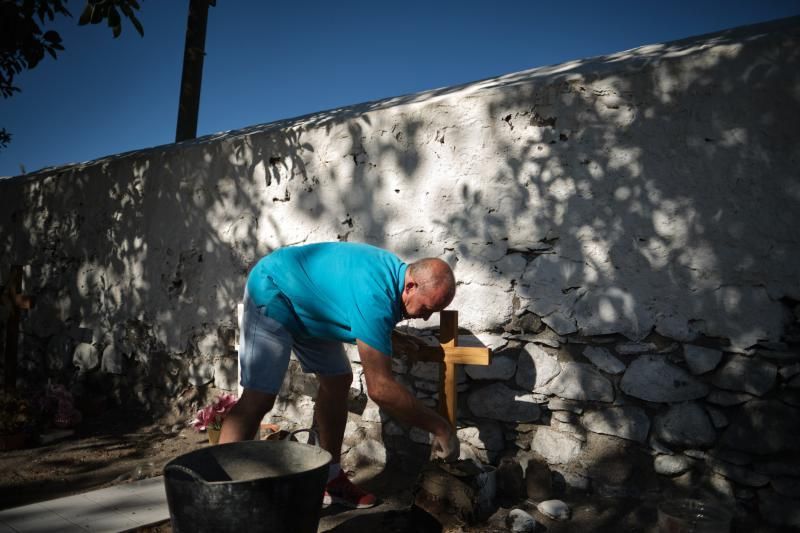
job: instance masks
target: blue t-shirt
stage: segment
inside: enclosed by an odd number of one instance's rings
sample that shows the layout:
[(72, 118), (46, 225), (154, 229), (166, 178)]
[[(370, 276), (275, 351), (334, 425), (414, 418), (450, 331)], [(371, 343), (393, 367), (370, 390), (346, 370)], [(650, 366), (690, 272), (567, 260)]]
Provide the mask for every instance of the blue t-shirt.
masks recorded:
[(287, 247), (280, 249), (261, 259), (251, 271), (247, 284), (248, 295), (259, 306), (265, 306), (264, 313), (280, 322), (297, 338), (318, 338), (353, 343), (358, 339), (387, 355), (392, 354), (391, 336), (392, 328), (403, 318), (401, 297), (407, 265), (390, 252), (365, 244), (336, 242)]

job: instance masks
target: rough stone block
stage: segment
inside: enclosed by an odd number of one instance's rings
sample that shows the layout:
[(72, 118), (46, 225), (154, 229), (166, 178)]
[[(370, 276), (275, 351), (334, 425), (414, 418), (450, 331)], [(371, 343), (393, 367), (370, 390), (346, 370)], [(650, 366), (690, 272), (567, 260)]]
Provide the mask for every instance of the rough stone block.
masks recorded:
[(800, 410), (776, 401), (755, 400), (746, 404), (731, 416), (731, 423), (722, 435), (720, 444), (741, 451), (761, 455), (797, 450), (797, 435), (800, 435)]
[(471, 378), (477, 380), (507, 380), (514, 376), (517, 369), (517, 363), (515, 359), (509, 356), (501, 356), (494, 356), (490, 365), (464, 365), (466, 374)]
[(561, 372), (561, 367), (556, 357), (549, 354), (540, 347), (535, 344), (530, 343), (526, 344), (517, 362), (517, 371), (515, 379), (517, 385), (524, 390), (542, 392), (544, 387), (556, 376)]
[(668, 445), (680, 448), (687, 448), (698, 447), (703, 448), (711, 446), (716, 439), (717, 435), (715, 429), (704, 408), (696, 402), (687, 402), (671, 406), (667, 412), (656, 417), (654, 425), (654, 433), (657, 438)]
[(588, 359), (597, 367), (604, 372), (615, 375), (621, 373), (625, 370), (626, 366), (624, 363), (611, 354), (611, 352), (605, 348), (592, 346), (587, 346), (582, 353)]
[(684, 357), (693, 375), (699, 375), (713, 370), (719, 363), (722, 357), (722, 351), (695, 345), (686, 344), (684, 347)]
[(550, 393), (563, 399), (587, 401), (614, 402), (614, 391), (611, 382), (590, 365), (581, 363), (564, 363), (560, 373), (547, 385), (547, 389)]
[(584, 414), (581, 420), (583, 426), (591, 432), (614, 436), (643, 443), (647, 437), (650, 425), (650, 420), (641, 408), (634, 406), (625, 406), (621, 407), (612, 407), (600, 410), (591, 411)]
[(531, 449), (545, 459), (550, 464), (565, 464), (569, 463), (579, 455), (583, 448), (583, 442), (570, 434), (559, 432), (546, 427), (540, 427), (536, 432), (532, 442)]
[(725, 389), (749, 393), (758, 396), (762, 396), (775, 386), (777, 371), (777, 367), (773, 364), (763, 360), (734, 355), (714, 374), (712, 382), (715, 386)]
[(514, 390), (501, 383), (496, 383), (470, 392), (467, 402), (470, 410), (475, 416), (509, 422), (532, 422), (538, 420), (540, 414), (540, 410), (532, 394)]
[(470, 427), (462, 428), (457, 430), (457, 436), (461, 442), (469, 444), (474, 447), (492, 451), (500, 451), (504, 448), (505, 442), (501, 425), (495, 422), (487, 421), (476, 427)]
[(692, 465), (691, 459), (682, 455), (657, 455), (654, 461), (654, 469), (659, 475), (673, 476), (680, 475), (689, 470)]
[(661, 355), (642, 355), (631, 363), (622, 378), (619, 386), (626, 394), (652, 402), (676, 402), (701, 398), (708, 394), (708, 387), (678, 367), (669, 363)]

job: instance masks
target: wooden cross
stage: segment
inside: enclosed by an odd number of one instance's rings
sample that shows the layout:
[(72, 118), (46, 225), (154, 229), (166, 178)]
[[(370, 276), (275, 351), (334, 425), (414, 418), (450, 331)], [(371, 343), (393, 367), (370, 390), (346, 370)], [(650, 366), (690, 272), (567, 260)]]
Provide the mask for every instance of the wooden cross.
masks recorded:
[(15, 265), (10, 269), (9, 280), (2, 294), (2, 299), (10, 304), (10, 310), (6, 325), (4, 380), (5, 390), (10, 391), (14, 390), (16, 386), (16, 377), (20, 311), (30, 309), (33, 305), (33, 297), (21, 294), (22, 284), (23, 266)]
[(490, 365), (491, 361), (491, 350), (484, 346), (461, 346), (459, 342), (458, 329), (458, 312), (454, 310), (440, 312), (440, 346), (430, 346), (421, 348), (417, 353), (416, 357), (417, 361), (436, 362), (441, 363), (440, 368), (439, 391), (439, 412), (448, 419), (454, 428), (456, 424), (457, 390), (456, 364)]

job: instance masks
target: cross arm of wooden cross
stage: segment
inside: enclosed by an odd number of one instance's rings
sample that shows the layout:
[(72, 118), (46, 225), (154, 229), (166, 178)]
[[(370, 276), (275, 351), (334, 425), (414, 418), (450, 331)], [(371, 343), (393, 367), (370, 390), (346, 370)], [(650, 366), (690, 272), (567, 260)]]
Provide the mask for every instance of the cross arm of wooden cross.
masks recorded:
[(491, 350), (484, 346), (460, 346), (458, 332), (458, 312), (453, 310), (440, 312), (440, 346), (430, 346), (420, 348), (416, 355), (416, 361), (441, 362), (439, 385), (439, 412), (447, 418), (454, 428), (456, 423), (457, 389), (456, 364), (490, 365), (491, 361)]

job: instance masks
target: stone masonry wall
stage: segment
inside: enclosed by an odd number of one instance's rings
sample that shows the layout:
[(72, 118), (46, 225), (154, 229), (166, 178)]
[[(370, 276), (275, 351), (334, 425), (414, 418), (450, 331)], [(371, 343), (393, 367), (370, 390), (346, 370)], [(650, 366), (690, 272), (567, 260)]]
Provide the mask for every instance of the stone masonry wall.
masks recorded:
[[(496, 350), (491, 368), (463, 368), (459, 409), (463, 453), (489, 462), (533, 460), (551, 470), (562, 486), (609, 495), (646, 495), (699, 486), (743, 510), (759, 510), (774, 523), (800, 525), (800, 464), (797, 453), (800, 434), (800, 141), (800, 19), (796, 18), (512, 74), (461, 86), (381, 101), (0, 180), (0, 275), (4, 284), (11, 264), (25, 266), (25, 290), (38, 300), (23, 321), (19, 384), (29, 386), (50, 378), (151, 409), (174, 400), (188, 388), (236, 388), (236, 311), (248, 270), (260, 256), (279, 246), (333, 240), (363, 241), (390, 249), (409, 261), (432, 254), (452, 263), (459, 283), (455, 303), (462, 326)], [(345, 461), (383, 462), (423, 446), (429, 437), (391, 421), (367, 401), (357, 362)], [(294, 369), (273, 417), (287, 425), (310, 426), (314, 385)], [(396, 375), (427, 403), (436, 404), (435, 366), (395, 360)], [(400, 325), (421, 334), (436, 335), (434, 320)]]

